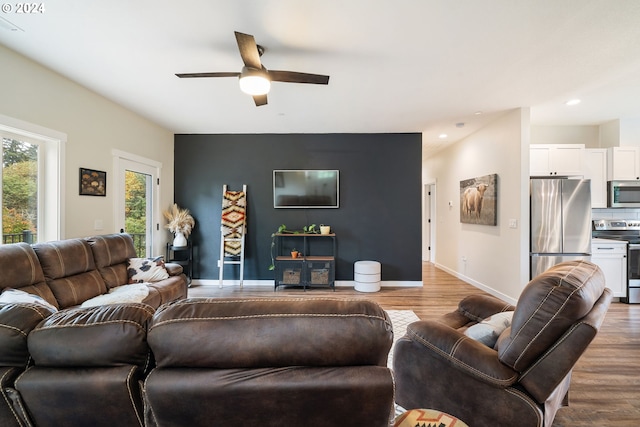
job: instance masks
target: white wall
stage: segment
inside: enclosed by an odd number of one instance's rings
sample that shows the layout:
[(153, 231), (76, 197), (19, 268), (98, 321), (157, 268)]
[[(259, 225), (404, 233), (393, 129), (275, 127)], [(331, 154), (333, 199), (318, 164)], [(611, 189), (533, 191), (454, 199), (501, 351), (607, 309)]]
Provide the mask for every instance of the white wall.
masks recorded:
[(636, 118), (637, 119), (620, 119), (620, 132), (619, 136), (620, 138), (619, 146), (636, 146), (640, 145), (640, 119)]
[[(435, 261), (437, 266), (493, 294), (514, 303), (528, 280), (528, 226), (529, 222), (528, 201), (529, 145), (530, 134), (529, 109), (517, 109), (507, 113), (468, 137), (424, 160), (424, 183), (436, 181), (436, 216), (435, 220), (436, 236)], [(498, 173), (498, 226), (460, 224), (460, 181), (465, 179)], [(509, 219), (516, 219), (519, 226), (515, 229), (509, 228)], [(448, 206), (450, 200), (453, 204), (452, 208)]]
[(607, 122), (600, 125), (600, 144), (601, 148), (605, 148), (616, 147), (620, 145), (620, 120), (613, 120), (608, 122)]
[(600, 148), (600, 129), (598, 125), (586, 126), (541, 126), (531, 126), (531, 144), (584, 144), (588, 148)]
[[(173, 202), (173, 166), (174, 160), (173, 133), (46, 68), (0, 45), (0, 61), (2, 72), (0, 83), (0, 114), (58, 131), (67, 135), (64, 173), (66, 177), (65, 198), (64, 238), (117, 232), (114, 217), (113, 165), (112, 149), (121, 150), (162, 163), (160, 205), (163, 209)], [(78, 176), (80, 167), (107, 171), (107, 197), (78, 196)], [(157, 253), (169, 237), (168, 232), (162, 232), (154, 249)], [(104, 229), (94, 230), (95, 219), (103, 220)]]
[(531, 126), (531, 144), (585, 144), (586, 148), (605, 148), (623, 146), (636, 146), (640, 145), (640, 119), (617, 119), (597, 125), (569, 126)]

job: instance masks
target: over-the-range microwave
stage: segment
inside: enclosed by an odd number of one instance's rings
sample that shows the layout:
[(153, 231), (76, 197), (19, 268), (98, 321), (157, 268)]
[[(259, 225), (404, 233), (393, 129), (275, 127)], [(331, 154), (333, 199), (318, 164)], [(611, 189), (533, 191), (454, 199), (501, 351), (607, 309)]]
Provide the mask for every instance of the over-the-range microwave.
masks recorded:
[(640, 208), (640, 180), (636, 181), (608, 181), (608, 207), (629, 207)]

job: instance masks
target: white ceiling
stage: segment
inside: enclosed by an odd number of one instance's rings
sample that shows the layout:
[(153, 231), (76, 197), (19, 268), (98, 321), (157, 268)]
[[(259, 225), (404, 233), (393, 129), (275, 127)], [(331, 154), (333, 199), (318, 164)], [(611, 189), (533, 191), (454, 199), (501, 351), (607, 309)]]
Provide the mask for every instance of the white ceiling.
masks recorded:
[[(640, 119), (640, 1), (636, 0), (192, 0), (168, 2), (149, 0), (44, 0), (44, 13), (16, 14), (16, 3), (6, 2), (14, 10), (0, 14), (0, 43), (11, 48), (176, 133), (343, 133), (422, 132), (426, 148), (437, 149), (441, 132), (449, 135), (447, 142), (459, 139), (508, 109), (530, 106), (533, 125), (593, 125), (616, 119)], [(267, 49), (261, 60), (267, 68), (331, 75), (329, 86), (273, 83), (267, 106), (256, 107), (250, 97), (240, 92), (236, 78), (178, 79), (175, 72), (240, 71), (242, 64), (234, 36), (235, 30), (253, 35)], [(573, 98), (583, 99), (580, 105), (569, 108), (563, 102)]]

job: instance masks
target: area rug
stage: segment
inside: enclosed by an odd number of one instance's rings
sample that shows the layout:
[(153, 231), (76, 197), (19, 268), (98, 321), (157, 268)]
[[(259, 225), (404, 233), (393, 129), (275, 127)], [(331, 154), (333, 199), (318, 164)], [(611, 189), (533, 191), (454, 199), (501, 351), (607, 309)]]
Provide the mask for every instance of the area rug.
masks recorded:
[(388, 367), (392, 370), (393, 351), (395, 346), (395, 342), (400, 338), (405, 335), (407, 327), (410, 323), (420, 320), (418, 316), (411, 310), (385, 310), (389, 316), (394, 334), (393, 344), (388, 357)]
[(403, 413), (397, 416), (393, 425), (395, 427), (460, 427), (468, 427), (468, 425), (455, 417), (445, 413), (436, 410), (426, 409), (414, 409)]

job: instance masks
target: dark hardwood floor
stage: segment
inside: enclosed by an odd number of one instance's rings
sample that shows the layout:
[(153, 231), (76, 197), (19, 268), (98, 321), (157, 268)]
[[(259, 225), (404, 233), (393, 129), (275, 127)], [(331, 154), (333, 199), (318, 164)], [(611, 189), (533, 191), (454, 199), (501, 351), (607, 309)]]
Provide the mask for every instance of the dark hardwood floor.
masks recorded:
[[(613, 302), (601, 330), (574, 368), (570, 393), (570, 406), (559, 410), (553, 423), (553, 427), (598, 426), (616, 427), (640, 425), (640, 305), (632, 305)], [(335, 291), (315, 288), (304, 292), (300, 289), (280, 288), (274, 292), (272, 287), (259, 286), (227, 287), (193, 285), (189, 290), (189, 296), (241, 297), (272, 297), (289, 296), (362, 298), (376, 301), (385, 309), (411, 309), (422, 319), (434, 318), (456, 309), (458, 301), (470, 294), (484, 292), (427, 263), (423, 263), (423, 288), (384, 288), (378, 293), (360, 293), (349, 287), (337, 287)]]

